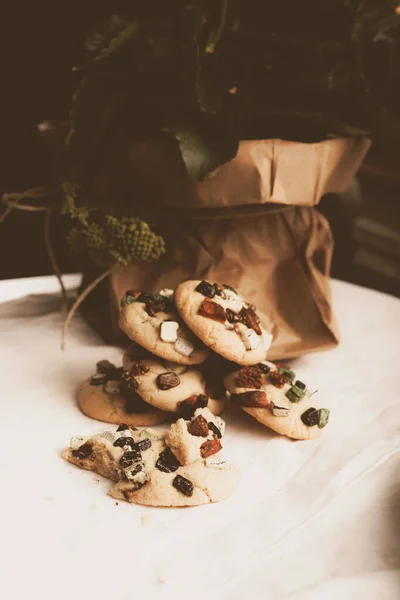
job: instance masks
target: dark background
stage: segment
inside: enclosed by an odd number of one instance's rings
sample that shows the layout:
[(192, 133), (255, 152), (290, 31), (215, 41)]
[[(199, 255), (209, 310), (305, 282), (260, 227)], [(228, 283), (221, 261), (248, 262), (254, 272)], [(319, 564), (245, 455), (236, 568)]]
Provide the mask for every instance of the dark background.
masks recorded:
[[(51, 176), (51, 159), (37, 131), (37, 124), (45, 120), (65, 119), (68, 113), (73, 85), (71, 66), (77, 62), (84, 38), (93, 21), (107, 16), (113, 4), (90, 1), (62, 3), (24, 2), (14, 1), (3, 4), (2, 33), (1, 37), (2, 55), (5, 60), (1, 80), (1, 148), (0, 191), (20, 191), (46, 182)], [(334, 276), (400, 296), (400, 151), (387, 155), (384, 145), (375, 144), (357, 178), (345, 195), (322, 199), (321, 209), (330, 221), (336, 241), (333, 269)], [(44, 215), (14, 211), (0, 227), (0, 279), (48, 274), (52, 272), (46, 253), (43, 232)], [(79, 269), (68, 253), (60, 230), (53, 228), (52, 236), (58, 260), (64, 273)]]

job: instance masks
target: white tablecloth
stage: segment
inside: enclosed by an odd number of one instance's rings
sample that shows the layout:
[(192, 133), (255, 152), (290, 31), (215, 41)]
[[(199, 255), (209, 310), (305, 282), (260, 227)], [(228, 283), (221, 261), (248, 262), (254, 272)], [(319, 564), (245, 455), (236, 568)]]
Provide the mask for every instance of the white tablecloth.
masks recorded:
[[(74, 392), (79, 382), (92, 372), (95, 361), (105, 358), (118, 362), (121, 351), (104, 345), (78, 317), (71, 325), (66, 352), (60, 351), (60, 333), (63, 317), (58, 311), (55, 295), (20, 297), (28, 293), (54, 293), (57, 287), (53, 277), (0, 283), (1, 447), (0, 597), (5, 599), (78, 600), (132, 600), (140, 597), (153, 598), (240, 600), (244, 598), (272, 600), (393, 600), (400, 597), (400, 452), (400, 302), (395, 298), (340, 282), (333, 281), (334, 304), (343, 338), (337, 349), (292, 361), (300, 377), (319, 390), (318, 403), (331, 409), (331, 421), (319, 442), (294, 442), (275, 435), (245, 415), (227, 414), (226, 454), (243, 470), (242, 483), (236, 493), (224, 503), (189, 509), (155, 509), (117, 502), (106, 495), (110, 483), (94, 474), (79, 470), (60, 459), (60, 453), (73, 434), (92, 434), (105, 426), (87, 418), (75, 406)], [(69, 287), (76, 285), (77, 278), (68, 278)]]

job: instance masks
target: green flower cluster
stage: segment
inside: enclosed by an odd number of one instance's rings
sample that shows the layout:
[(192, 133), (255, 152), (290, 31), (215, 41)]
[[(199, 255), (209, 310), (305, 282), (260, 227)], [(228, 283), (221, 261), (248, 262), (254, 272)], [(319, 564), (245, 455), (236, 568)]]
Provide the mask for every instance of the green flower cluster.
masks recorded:
[(76, 222), (76, 226), (71, 229), (68, 236), (68, 241), (72, 249), (79, 253), (86, 253), (96, 264), (109, 267), (114, 265), (125, 266), (135, 260), (157, 260), (165, 251), (165, 244), (163, 238), (152, 231), (147, 223), (136, 217), (123, 217), (119, 218), (111, 215), (103, 215), (96, 210), (92, 212), (85, 208), (76, 207), (76, 198), (78, 190), (69, 184), (63, 184), (65, 198), (63, 212)]

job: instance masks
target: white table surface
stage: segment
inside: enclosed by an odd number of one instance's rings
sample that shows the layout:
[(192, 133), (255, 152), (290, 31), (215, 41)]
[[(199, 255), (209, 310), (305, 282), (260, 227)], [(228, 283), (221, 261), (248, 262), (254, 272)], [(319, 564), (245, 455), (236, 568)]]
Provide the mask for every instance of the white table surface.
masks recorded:
[[(334, 305), (343, 337), (339, 348), (292, 361), (300, 377), (318, 390), (318, 403), (331, 409), (331, 421), (320, 441), (294, 442), (274, 434), (245, 415), (226, 414), (227, 428), (225, 444), (227, 457), (242, 469), (242, 483), (235, 494), (223, 503), (188, 509), (156, 509), (117, 502), (107, 495), (108, 481), (65, 463), (59, 456), (73, 434), (92, 434), (105, 426), (82, 415), (75, 405), (74, 392), (80, 381), (92, 372), (95, 361), (105, 358), (119, 362), (120, 350), (103, 345), (79, 317), (71, 324), (66, 352), (60, 351), (60, 334), (63, 317), (57, 310), (56, 283), (53, 277), (0, 283), (1, 444), (0, 599), (83, 600), (135, 600), (145, 594), (147, 598), (242, 600), (246, 598), (272, 600), (394, 600), (400, 597), (400, 368), (400, 302), (395, 298), (344, 283), (333, 281)], [(68, 287), (75, 286), (79, 278), (69, 276)]]

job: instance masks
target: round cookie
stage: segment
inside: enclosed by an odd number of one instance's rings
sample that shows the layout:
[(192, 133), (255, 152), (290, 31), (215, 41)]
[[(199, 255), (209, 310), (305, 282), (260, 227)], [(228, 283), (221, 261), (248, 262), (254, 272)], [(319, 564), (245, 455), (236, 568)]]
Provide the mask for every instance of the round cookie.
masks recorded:
[[(163, 411), (178, 412), (182, 411), (181, 403), (195, 396), (206, 396), (206, 382), (202, 373), (198, 368), (170, 363), (156, 358), (139, 361), (131, 361), (125, 352), (123, 359), (124, 369), (134, 378), (136, 391), (143, 399), (147, 403)], [(208, 398), (207, 406), (213, 414), (217, 415), (221, 413), (225, 406), (225, 400)], [(168, 386), (168, 378), (162, 377), (168, 374), (174, 386), (167, 389), (159, 388)], [(166, 384), (161, 383), (166, 379)]]
[(80, 387), (77, 393), (77, 398), (78, 404), (83, 413), (93, 419), (114, 424), (126, 423), (126, 424), (134, 427), (139, 426), (149, 426), (164, 423), (169, 417), (168, 413), (164, 412), (146, 404), (139, 398), (135, 398), (135, 402), (127, 403), (126, 397), (120, 393), (107, 393), (103, 386), (91, 385), (89, 377)]
[[(170, 297), (161, 295), (141, 294), (136, 299), (133, 293), (127, 292), (121, 302), (122, 307), (120, 312), (119, 325), (129, 338), (136, 342), (153, 354), (162, 358), (187, 365), (199, 364), (205, 361), (208, 355), (208, 351), (181, 320), (176, 310), (172, 296), (173, 291), (169, 289)], [(157, 299), (152, 302), (152, 298)], [(139, 301), (143, 299), (148, 301)]]
[(217, 353), (229, 360), (242, 365), (256, 364), (265, 358), (273, 337), (259, 325), (258, 317), (251, 306), (247, 303), (231, 288), (222, 286), (204, 281), (186, 281), (178, 286), (175, 292), (175, 301), (178, 311), (188, 326), (203, 343)]
[[(321, 429), (317, 423), (319, 410), (312, 397), (306, 394), (303, 398), (297, 399), (295, 395), (290, 396), (298, 401), (292, 402), (286, 395), (298, 381), (293, 372), (287, 369), (279, 369), (272, 363), (263, 360), (264, 370), (270, 369), (270, 373), (262, 373), (255, 371), (258, 367), (247, 367), (231, 372), (224, 380), (226, 389), (233, 395), (255, 392), (266, 392), (266, 407), (242, 406), (240, 398), (231, 397), (244, 411), (252, 416), (258, 421), (276, 432), (287, 437), (300, 440), (310, 440), (320, 437)], [(311, 415), (311, 425), (306, 425), (302, 420), (302, 414), (311, 409), (316, 409)], [(322, 408), (325, 422), (321, 421), (320, 426), (325, 426), (330, 412)], [(284, 375), (285, 370), (288, 374), (293, 374), (293, 385)], [(243, 402), (251, 404), (250, 396)], [(279, 388), (271, 382), (278, 384), (283, 386)]]

